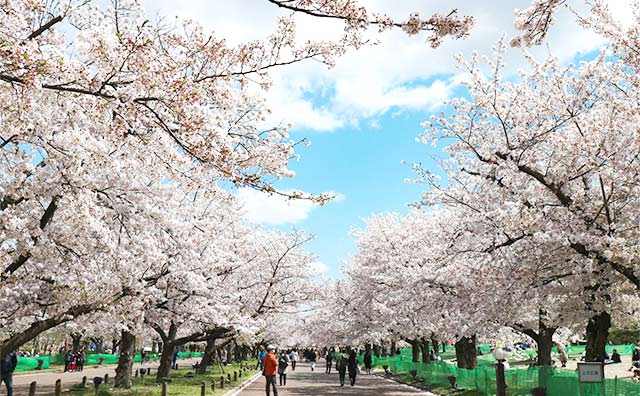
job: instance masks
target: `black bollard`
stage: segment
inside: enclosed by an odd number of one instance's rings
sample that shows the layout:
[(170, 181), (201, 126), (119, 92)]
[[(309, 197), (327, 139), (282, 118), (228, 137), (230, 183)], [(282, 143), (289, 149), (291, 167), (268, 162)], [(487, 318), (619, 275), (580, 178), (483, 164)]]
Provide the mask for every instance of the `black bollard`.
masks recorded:
[(61, 380), (62, 379), (58, 379), (55, 384), (55, 396), (61, 396), (62, 387)]
[(87, 377), (85, 376), (83, 376), (81, 385), (83, 389), (84, 388), (86, 387)]
[(221, 376), (220, 379), (220, 389), (224, 389), (225, 385), (225, 381), (223, 376)]
[(207, 383), (203, 382), (201, 384), (201, 391), (200, 395), (202, 396), (206, 396), (206, 384)]
[(109, 376), (107, 372), (104, 376), (104, 383), (107, 384), (108, 384)]
[(31, 382), (29, 392), (29, 396), (35, 396), (36, 388), (37, 384), (34, 380), (34, 382)]
[(167, 396), (167, 384), (166, 382), (162, 382), (161, 396)]

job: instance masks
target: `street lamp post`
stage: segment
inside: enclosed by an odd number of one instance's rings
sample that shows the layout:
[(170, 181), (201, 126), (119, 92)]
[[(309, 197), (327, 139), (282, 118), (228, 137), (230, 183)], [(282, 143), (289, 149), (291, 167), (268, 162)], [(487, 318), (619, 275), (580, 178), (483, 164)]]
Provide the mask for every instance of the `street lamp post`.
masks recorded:
[(493, 355), (497, 361), (496, 370), (496, 385), (497, 389), (496, 392), (496, 396), (507, 396), (506, 389), (505, 373), (505, 369), (504, 362), (508, 359), (509, 352), (506, 351), (500, 348), (496, 348), (493, 352)]

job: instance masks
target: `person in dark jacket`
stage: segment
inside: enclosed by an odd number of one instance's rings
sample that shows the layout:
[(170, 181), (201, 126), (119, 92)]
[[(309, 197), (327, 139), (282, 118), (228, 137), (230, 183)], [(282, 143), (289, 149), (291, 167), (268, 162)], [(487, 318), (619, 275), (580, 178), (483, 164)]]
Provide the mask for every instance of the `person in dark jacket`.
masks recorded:
[(317, 355), (316, 351), (312, 349), (312, 350), (309, 351), (308, 355), (308, 359), (310, 363), (311, 371), (314, 371), (314, 369), (316, 365)]
[(15, 352), (11, 352), (3, 356), (0, 355), (0, 359), (2, 359), (0, 363), (0, 386), (3, 381), (5, 383), (7, 390), (7, 396), (13, 396), (13, 390), (12, 375), (17, 365), (17, 356)]
[(327, 374), (331, 374), (332, 364), (333, 358), (331, 349), (327, 349), (327, 351), (325, 357), (326, 366), (325, 373)]
[(73, 358), (73, 353), (70, 349), (65, 355), (64, 360), (65, 365), (64, 372), (65, 372), (69, 371), (69, 367), (72, 362)]
[(370, 351), (366, 351), (363, 360), (363, 362), (365, 366), (365, 371), (367, 375), (371, 374), (372, 364), (372, 358), (371, 353)]
[(348, 362), (348, 357), (342, 350), (341, 352), (338, 356), (336, 362), (336, 368), (339, 374), (340, 387), (344, 386)]
[(632, 353), (632, 362), (640, 361), (640, 342), (634, 349)]
[(82, 350), (78, 352), (77, 357), (77, 366), (76, 370), (80, 372), (82, 372), (84, 367), (85, 361), (86, 358), (83, 350)]
[(348, 360), (348, 372), (351, 386), (355, 385), (358, 367), (358, 363), (357, 356), (355, 350), (351, 350)]

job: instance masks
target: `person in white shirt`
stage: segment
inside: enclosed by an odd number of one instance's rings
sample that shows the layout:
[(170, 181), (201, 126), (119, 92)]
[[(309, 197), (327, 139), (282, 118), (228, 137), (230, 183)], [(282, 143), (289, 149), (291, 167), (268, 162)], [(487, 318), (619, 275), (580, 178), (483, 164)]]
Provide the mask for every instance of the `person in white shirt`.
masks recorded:
[(297, 360), (298, 362), (299, 357), (298, 353), (296, 349), (293, 349), (290, 353), (289, 357), (291, 362), (291, 367), (292, 371), (295, 371)]

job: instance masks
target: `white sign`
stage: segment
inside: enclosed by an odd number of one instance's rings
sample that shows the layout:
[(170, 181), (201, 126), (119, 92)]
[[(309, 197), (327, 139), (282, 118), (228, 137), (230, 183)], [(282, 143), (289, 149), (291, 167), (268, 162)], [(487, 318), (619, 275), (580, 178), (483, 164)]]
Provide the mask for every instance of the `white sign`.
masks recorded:
[(599, 383), (603, 382), (604, 378), (604, 367), (603, 363), (597, 362), (589, 362), (585, 363), (578, 363), (579, 383)]

